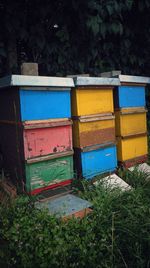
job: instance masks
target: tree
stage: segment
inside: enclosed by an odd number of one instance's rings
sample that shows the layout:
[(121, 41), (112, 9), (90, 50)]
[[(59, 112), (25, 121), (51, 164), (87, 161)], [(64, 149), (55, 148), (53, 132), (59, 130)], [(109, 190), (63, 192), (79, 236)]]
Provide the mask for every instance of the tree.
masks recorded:
[(16, 0), (0, 0), (0, 64), (1, 66), (0, 71), (1, 75), (20, 72), (20, 66), (23, 61), (39, 62), (40, 74), (49, 75), (63, 75), (77, 73), (90, 73), (95, 75), (103, 71), (114, 69), (120, 69), (126, 73), (144, 74), (148, 75), (150, 68), (150, 40), (149, 33), (150, 29), (149, 20), (150, 2), (147, 0), (140, 1), (126, 0), (67, 0), (47, 0), (43, 1), (37, 0), (26, 0), (22, 1)]

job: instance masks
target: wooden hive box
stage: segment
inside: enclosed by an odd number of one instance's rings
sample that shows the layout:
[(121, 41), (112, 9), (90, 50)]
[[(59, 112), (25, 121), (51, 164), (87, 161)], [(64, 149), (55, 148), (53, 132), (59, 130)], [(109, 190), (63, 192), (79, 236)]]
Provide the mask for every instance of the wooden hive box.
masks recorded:
[(111, 114), (98, 114), (100, 115), (90, 116), (84, 116), (77, 118), (73, 120), (73, 141), (74, 147), (80, 148), (84, 148), (85, 147), (104, 143), (109, 142), (115, 142), (115, 117)]
[(114, 114), (113, 94), (113, 90), (115, 86), (119, 85), (119, 80), (115, 78), (89, 77), (76, 77), (74, 79), (75, 87), (72, 91), (72, 108), (73, 130), (73, 144), (75, 153), (74, 156), (75, 173), (79, 177), (83, 177), (87, 179), (90, 179), (95, 176), (106, 172), (110, 172), (115, 170), (117, 161), (116, 156), (115, 133), (115, 121)]
[(76, 86), (72, 91), (72, 116), (79, 116), (94, 115), (102, 113), (112, 113), (114, 112), (113, 99), (113, 90), (114, 86), (118, 85), (118, 79), (114, 78), (108, 78), (88, 77), (78, 77), (74, 78), (74, 80)]
[(116, 133), (117, 139), (117, 152), (118, 160), (120, 164), (128, 167), (136, 164), (140, 162), (146, 161), (148, 149), (147, 140), (146, 112), (145, 105), (146, 107), (145, 96), (145, 87), (147, 83), (150, 83), (150, 79), (146, 77), (119, 75), (120, 84), (114, 92), (115, 114)]
[(123, 137), (117, 137), (117, 151), (118, 161), (123, 162), (127, 161), (128, 160), (139, 159), (139, 157), (143, 158), (145, 162), (145, 155), (146, 157), (148, 152), (147, 139), (147, 134), (142, 133), (144, 134), (135, 135), (128, 137), (127, 136)]
[(138, 107), (140, 108), (128, 108), (115, 111), (115, 120), (116, 132), (116, 136), (122, 136), (131, 135), (135, 134), (146, 133), (147, 129), (146, 114), (147, 110), (143, 107)]
[(100, 145), (88, 147), (81, 149), (79, 149), (75, 148), (74, 157), (75, 172), (79, 178), (83, 177), (87, 179), (91, 179), (95, 176), (105, 173), (109, 173), (113, 172), (116, 168), (117, 167), (116, 146), (113, 144), (102, 144), (104, 145)]

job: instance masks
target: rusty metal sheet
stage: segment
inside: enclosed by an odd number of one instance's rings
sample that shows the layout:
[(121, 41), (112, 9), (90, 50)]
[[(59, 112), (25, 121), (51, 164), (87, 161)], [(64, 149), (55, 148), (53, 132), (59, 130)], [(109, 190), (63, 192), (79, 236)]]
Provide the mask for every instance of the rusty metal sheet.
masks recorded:
[[(36, 87), (41, 87), (44, 89), (45, 86), (47, 91), (48, 88), (49, 89), (51, 89), (51, 87), (58, 87), (62, 88), (65, 87), (65, 91), (67, 87), (68, 88), (74, 87), (74, 83), (72, 78), (56, 77), (37, 76), (16, 75), (15, 75), (9, 75), (11, 76), (7, 76), (0, 79), (0, 88), (8, 87), (12, 86), (35, 87), (34, 89), (37, 90)], [(30, 89), (31, 91), (31, 88)]]
[(95, 77), (82, 77), (78, 76), (74, 78), (74, 82), (76, 86), (102, 86), (100, 85), (105, 86), (103, 85), (110, 86), (116, 86), (120, 85), (120, 82), (118, 78), (111, 78)]
[(137, 76), (127, 75), (119, 75), (118, 77), (121, 83), (123, 82), (128, 83), (139, 83), (146, 84), (150, 84), (150, 77)]

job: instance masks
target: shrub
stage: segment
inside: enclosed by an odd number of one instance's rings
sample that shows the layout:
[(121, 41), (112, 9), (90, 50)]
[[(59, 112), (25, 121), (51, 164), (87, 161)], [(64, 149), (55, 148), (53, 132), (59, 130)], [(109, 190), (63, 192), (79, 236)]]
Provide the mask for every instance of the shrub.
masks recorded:
[(80, 192), (80, 196), (92, 202), (93, 206), (93, 212), (81, 220), (74, 218), (66, 222), (51, 215), (45, 210), (36, 210), (34, 201), (28, 197), (20, 197), (7, 209), (1, 207), (0, 233), (1, 247), (0, 251), (1, 267), (95, 267), (146, 267), (150, 267), (150, 260), (149, 256), (150, 248), (150, 211), (149, 207), (150, 197), (146, 188), (141, 184), (131, 191), (121, 193), (119, 189), (112, 190), (108, 188), (104, 190), (100, 182), (98, 187), (88, 183), (84, 183), (84, 192)]

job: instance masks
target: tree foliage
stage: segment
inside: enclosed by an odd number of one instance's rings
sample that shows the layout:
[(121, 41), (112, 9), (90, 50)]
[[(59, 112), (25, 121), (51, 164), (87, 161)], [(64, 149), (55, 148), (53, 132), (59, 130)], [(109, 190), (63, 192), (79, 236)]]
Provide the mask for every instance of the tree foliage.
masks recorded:
[(43, 1), (37, 0), (26, 0), (22, 1), (16, 0), (0, 0), (0, 62), (1, 66), (0, 71), (1, 75), (5, 74), (9, 72), (17, 74), (20, 70), (20, 65), (23, 61), (38, 62), (40, 67), (40, 73), (47, 75), (63, 75), (77, 73), (87, 73), (95, 74), (112, 69), (121, 69), (124, 73), (149, 74), (150, 56), (150, 36), (149, 38), (150, 26), (149, 14), (150, 8), (150, 2), (147, 0), (140, 1), (128, 0), (68, 0), (47, 0)]

